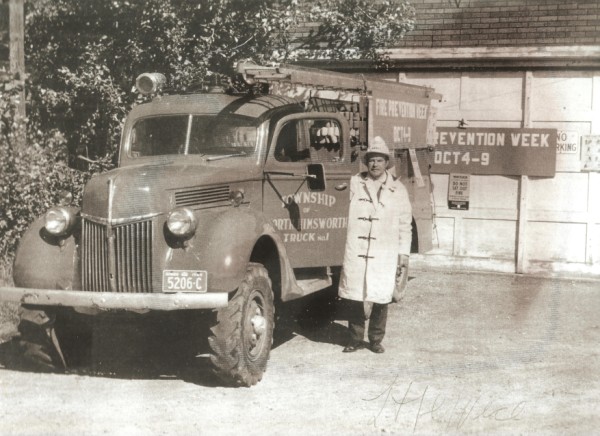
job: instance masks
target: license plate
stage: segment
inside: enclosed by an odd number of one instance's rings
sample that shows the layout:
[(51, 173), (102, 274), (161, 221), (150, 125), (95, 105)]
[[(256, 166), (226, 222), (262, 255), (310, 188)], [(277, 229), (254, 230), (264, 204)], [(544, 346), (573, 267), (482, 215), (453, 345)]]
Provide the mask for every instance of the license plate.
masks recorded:
[(163, 292), (207, 292), (207, 271), (191, 270), (163, 270)]

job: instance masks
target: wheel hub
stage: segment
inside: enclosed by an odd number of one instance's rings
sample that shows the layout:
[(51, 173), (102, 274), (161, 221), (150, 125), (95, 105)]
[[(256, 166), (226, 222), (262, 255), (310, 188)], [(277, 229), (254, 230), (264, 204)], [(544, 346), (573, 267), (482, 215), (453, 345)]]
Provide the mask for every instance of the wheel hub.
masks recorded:
[(249, 345), (249, 351), (251, 355), (259, 354), (263, 346), (262, 339), (263, 339), (267, 329), (267, 320), (263, 315), (260, 303), (256, 301), (253, 301), (247, 319), (249, 323), (249, 335), (248, 339)]
[(266, 319), (259, 313), (252, 317), (251, 322), (253, 328), (254, 334), (260, 336), (265, 333), (266, 329)]

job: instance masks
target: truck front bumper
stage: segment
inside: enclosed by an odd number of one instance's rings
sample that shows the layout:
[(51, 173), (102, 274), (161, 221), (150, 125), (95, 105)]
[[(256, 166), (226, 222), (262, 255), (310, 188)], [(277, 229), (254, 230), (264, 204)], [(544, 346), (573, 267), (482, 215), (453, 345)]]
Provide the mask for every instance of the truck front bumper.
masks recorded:
[(175, 293), (171, 294), (157, 293), (127, 293), (93, 292), (70, 290), (42, 289), (7, 287), (0, 287), (0, 301), (18, 302), (22, 304), (56, 306), (64, 306), (106, 310), (116, 309), (129, 310), (156, 310), (207, 309), (225, 307), (228, 303), (228, 294), (224, 292), (212, 293)]

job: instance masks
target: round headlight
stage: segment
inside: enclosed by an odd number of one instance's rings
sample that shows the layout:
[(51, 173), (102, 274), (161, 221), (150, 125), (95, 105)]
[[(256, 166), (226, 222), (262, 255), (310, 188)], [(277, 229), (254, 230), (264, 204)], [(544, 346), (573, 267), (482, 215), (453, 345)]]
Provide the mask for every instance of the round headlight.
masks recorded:
[(184, 238), (188, 238), (194, 235), (197, 224), (196, 218), (191, 210), (187, 208), (179, 208), (170, 212), (167, 218), (167, 227), (172, 234), (178, 237)]
[(51, 234), (57, 236), (62, 236), (66, 234), (70, 231), (75, 220), (74, 215), (67, 209), (63, 207), (52, 207), (45, 215), (45, 229)]

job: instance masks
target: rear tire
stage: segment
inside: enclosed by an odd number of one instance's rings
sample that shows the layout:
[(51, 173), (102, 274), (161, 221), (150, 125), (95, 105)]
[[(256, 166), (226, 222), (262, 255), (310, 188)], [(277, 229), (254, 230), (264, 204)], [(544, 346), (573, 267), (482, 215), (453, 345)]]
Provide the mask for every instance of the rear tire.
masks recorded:
[(216, 374), (226, 383), (236, 386), (252, 386), (261, 380), (266, 368), (273, 340), (274, 319), (273, 294), (267, 270), (261, 264), (249, 262), (245, 277), (227, 307), (217, 310), (215, 323), (211, 328), (211, 335), (208, 340), (212, 351), (211, 361), (214, 366)]

